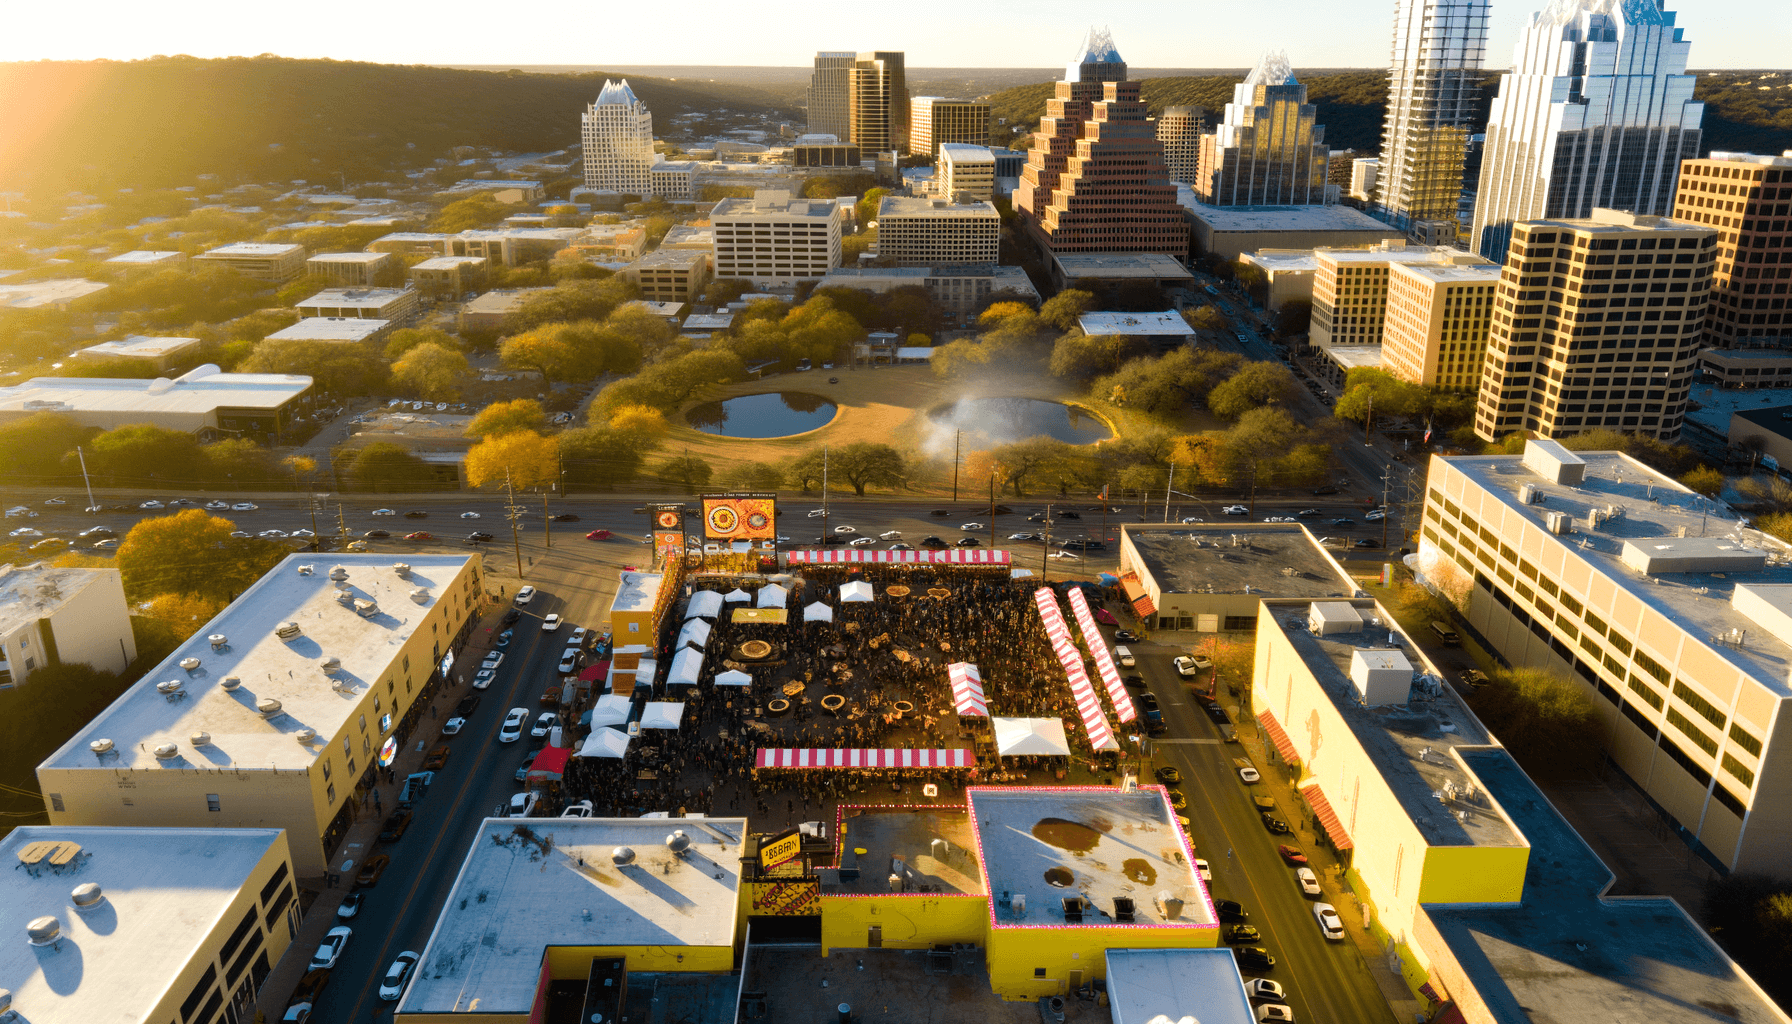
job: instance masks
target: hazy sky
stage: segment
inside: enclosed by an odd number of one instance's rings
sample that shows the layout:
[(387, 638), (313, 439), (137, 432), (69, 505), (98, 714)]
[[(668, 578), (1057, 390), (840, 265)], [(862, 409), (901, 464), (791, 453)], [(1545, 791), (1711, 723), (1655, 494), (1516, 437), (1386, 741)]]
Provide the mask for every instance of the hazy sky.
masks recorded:
[[(1371, 67), (1388, 62), (1392, 0), (1140, 0), (1108, 5), (1062, 0), (985, 0), (965, 6), (699, 0), (662, 4), (596, 0), (543, 0), (511, 9), (489, 3), (402, 4), (384, 0), (348, 8), (312, 9), (203, 0), (155, 4), (132, 0), (91, 0), (81, 3), (22, 2), (9, 11), (0, 38), (0, 61), (51, 59), (132, 59), (167, 53), (209, 57), (267, 53), (389, 63), (805, 65), (817, 49), (905, 50), (910, 67), (1044, 67), (1064, 64), (1093, 19), (1108, 24), (1124, 59), (1138, 67), (1249, 67), (1264, 49), (1285, 49), (1295, 67)], [(1673, 0), (1691, 42), (1693, 68), (1780, 68), (1792, 63), (1792, 19), (1784, 0)], [(1544, 0), (1494, 1), (1487, 66), (1508, 67), (1519, 26)]]

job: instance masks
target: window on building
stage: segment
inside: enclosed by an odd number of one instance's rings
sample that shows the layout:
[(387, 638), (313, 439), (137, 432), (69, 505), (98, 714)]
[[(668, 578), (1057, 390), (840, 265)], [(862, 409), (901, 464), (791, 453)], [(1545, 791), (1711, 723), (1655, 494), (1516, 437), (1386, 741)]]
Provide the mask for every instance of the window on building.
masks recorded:
[(56, 793), (49, 794), (52, 810), (60, 812), (65, 810), (62, 794)]
[(207, 794), (206, 799), (207, 807), (209, 812), (221, 812), (220, 798), (218, 794)]

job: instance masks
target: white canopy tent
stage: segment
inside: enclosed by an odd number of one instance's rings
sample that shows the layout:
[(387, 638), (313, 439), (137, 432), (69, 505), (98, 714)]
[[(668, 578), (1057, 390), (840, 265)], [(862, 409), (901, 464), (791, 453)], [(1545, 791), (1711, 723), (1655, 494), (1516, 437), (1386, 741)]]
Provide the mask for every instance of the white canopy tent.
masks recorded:
[(625, 756), (630, 739), (626, 733), (610, 728), (598, 728), (586, 737), (581, 747), (574, 756), (584, 757), (621, 758)]
[(599, 727), (625, 724), (629, 716), (631, 704), (630, 698), (611, 694), (600, 696), (592, 709), (589, 723), (594, 729)]
[(860, 580), (847, 583), (840, 587), (840, 597), (843, 602), (852, 602), (856, 603), (869, 602), (873, 600), (873, 586), (868, 582)]
[(679, 635), (676, 647), (693, 647), (700, 650), (706, 647), (709, 639), (712, 628), (711, 623), (701, 619), (694, 618), (687, 621)]
[(742, 671), (731, 669), (718, 674), (715, 678), (714, 683), (719, 686), (750, 686), (754, 680), (750, 675)]
[(741, 588), (737, 588), (724, 595), (723, 600), (727, 603), (750, 603), (753, 596)]
[(834, 621), (834, 613), (830, 607), (818, 601), (806, 606), (803, 610), (803, 621)]
[(723, 602), (721, 593), (706, 590), (694, 593), (690, 600), (687, 611), (687, 619), (696, 618), (704, 618), (713, 619), (719, 616)]
[(677, 653), (672, 662), (666, 682), (667, 686), (684, 685), (696, 686), (701, 671), (703, 660), (703, 653), (693, 648), (684, 648)]
[(999, 754), (1003, 756), (1037, 755), (1052, 756), (1068, 756), (1070, 751), (1061, 718), (1011, 718), (995, 717), (991, 719)]
[(776, 584), (769, 584), (758, 591), (757, 606), (761, 608), (787, 608), (787, 598), (789, 591), (783, 586)]
[(641, 729), (662, 729), (675, 730), (679, 727), (685, 705), (681, 702), (649, 702), (644, 707), (640, 725)]

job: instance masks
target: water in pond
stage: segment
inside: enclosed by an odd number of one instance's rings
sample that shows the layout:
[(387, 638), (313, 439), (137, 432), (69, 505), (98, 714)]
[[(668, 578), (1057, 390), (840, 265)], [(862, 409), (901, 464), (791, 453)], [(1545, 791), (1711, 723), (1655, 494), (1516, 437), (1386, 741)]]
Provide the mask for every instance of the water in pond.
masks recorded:
[(1035, 838), (1053, 847), (1073, 853), (1085, 853), (1093, 849), (1100, 842), (1101, 832), (1085, 824), (1054, 817), (1040, 820), (1031, 831)]
[(933, 428), (928, 439), (929, 446), (951, 452), (957, 431), (960, 452), (984, 449), (1036, 436), (1046, 436), (1074, 444), (1086, 444), (1110, 438), (1111, 433), (1101, 421), (1075, 408), (1060, 403), (1026, 398), (999, 397), (995, 398), (968, 398), (934, 409), (928, 414)]
[(743, 396), (722, 401), (698, 404), (686, 413), (687, 422), (700, 432), (743, 438), (773, 438), (801, 433), (821, 427), (831, 421), (838, 409), (834, 403), (813, 394), (777, 392)]

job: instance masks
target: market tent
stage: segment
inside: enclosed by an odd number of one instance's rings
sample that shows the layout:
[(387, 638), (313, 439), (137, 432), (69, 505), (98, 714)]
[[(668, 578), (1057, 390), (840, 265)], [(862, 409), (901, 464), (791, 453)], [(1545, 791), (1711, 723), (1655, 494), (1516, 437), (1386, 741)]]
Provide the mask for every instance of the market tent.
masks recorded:
[(1082, 655), (1072, 640), (1053, 591), (1047, 586), (1034, 591), (1035, 600), (1045, 632), (1063, 669), (1091, 746), (1096, 751), (1120, 749), (1110, 725), (1083, 666)]
[(1068, 756), (1070, 751), (1062, 721), (1056, 718), (1009, 718), (997, 717), (991, 719), (999, 754), (1003, 756), (1037, 755), (1054, 756)]
[(649, 702), (644, 707), (640, 723), (641, 729), (665, 729), (676, 730), (679, 726), (685, 705), (680, 702)]
[(987, 704), (977, 664), (960, 662), (948, 664), (948, 673), (956, 711), (961, 716), (967, 715), (988, 716)]
[(621, 758), (625, 756), (630, 739), (626, 733), (610, 728), (598, 728), (586, 737), (576, 756), (585, 757)]
[(1034, 570), (1023, 568), (1016, 568), (1011, 570), (1010, 577), (1016, 579), (1029, 578), (1035, 575)]
[(795, 550), (785, 553), (789, 565), (809, 564), (848, 564), (871, 563), (983, 565), (987, 566), (1006, 565), (1011, 561), (1009, 550), (978, 548), (954, 548), (942, 550), (889, 550), (866, 548), (807, 550)]
[(840, 597), (843, 602), (869, 602), (873, 600), (873, 586), (868, 582), (860, 580), (847, 583), (840, 587)]
[(973, 768), (977, 765), (974, 750), (964, 748), (930, 749), (892, 748), (760, 748), (756, 755), (756, 768)]
[(712, 627), (710, 623), (701, 619), (691, 619), (686, 622), (679, 635), (676, 647), (683, 647), (690, 646), (700, 650), (706, 647), (709, 639)]
[(772, 608), (754, 608), (738, 607), (733, 610), (732, 621), (737, 624), (786, 624), (788, 620), (786, 609), (782, 607)]
[(803, 610), (803, 621), (833, 621), (834, 615), (830, 607), (818, 601), (806, 606)]
[(694, 618), (715, 618), (719, 616), (723, 602), (721, 593), (706, 590), (696, 592), (690, 600), (687, 612), (687, 619)]
[(742, 671), (732, 669), (718, 674), (714, 680), (715, 685), (722, 686), (750, 686), (753, 680), (750, 675)]
[(760, 589), (757, 600), (757, 606), (761, 608), (785, 608), (787, 604), (788, 589), (776, 584), (771, 584)]
[[(1096, 619), (1081, 589), (1071, 589), (1068, 596), (1072, 611), (1082, 633), (1085, 644), (1089, 649), (1116, 713), (1122, 723), (1132, 722), (1138, 714), (1124, 688), (1111, 653), (1104, 638), (1097, 628)], [(1094, 612), (1101, 612), (1105, 609), (1096, 608)]]
[(582, 670), (578, 675), (578, 679), (585, 682), (592, 682), (602, 679), (608, 679), (611, 664), (609, 660), (596, 662)]
[(630, 714), (631, 702), (630, 698), (609, 694), (599, 697), (593, 708), (585, 713), (581, 718), (582, 723), (595, 727), (626, 724)]
[(573, 752), (570, 747), (547, 746), (535, 758), (526, 777), (526, 782), (557, 781), (562, 779), (566, 765)]
[(702, 668), (703, 656), (700, 651), (690, 648), (686, 648), (679, 651), (672, 661), (666, 682), (667, 686), (682, 685), (696, 685)]
[(723, 600), (727, 603), (739, 603), (743, 602), (750, 603), (752, 600), (752, 595), (739, 587), (725, 594)]

